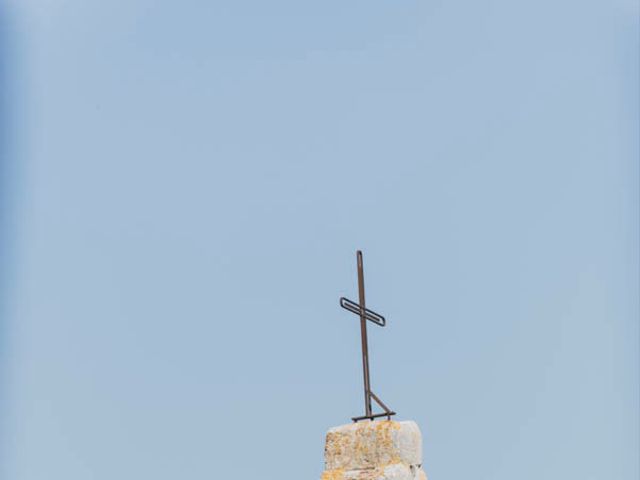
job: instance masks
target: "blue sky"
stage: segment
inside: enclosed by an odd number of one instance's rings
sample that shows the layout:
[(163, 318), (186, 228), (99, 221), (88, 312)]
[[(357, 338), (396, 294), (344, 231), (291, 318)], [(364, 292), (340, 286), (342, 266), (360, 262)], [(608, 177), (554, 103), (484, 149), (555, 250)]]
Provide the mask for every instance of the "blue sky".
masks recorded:
[(340, 295), (356, 298), (355, 249), (364, 250), (368, 305), (388, 318), (387, 328), (369, 331), (373, 390), (404, 419), (416, 419), (424, 435), (425, 468), (431, 480), (637, 479), (639, 442), (638, 7), (636, 1), (378, 1), (272, 2), (5, 0), (2, 4), (2, 134), (0, 254), (2, 279), (0, 452), (3, 478), (14, 480), (320, 478), (325, 430), (362, 412), (358, 321), (337, 306)]

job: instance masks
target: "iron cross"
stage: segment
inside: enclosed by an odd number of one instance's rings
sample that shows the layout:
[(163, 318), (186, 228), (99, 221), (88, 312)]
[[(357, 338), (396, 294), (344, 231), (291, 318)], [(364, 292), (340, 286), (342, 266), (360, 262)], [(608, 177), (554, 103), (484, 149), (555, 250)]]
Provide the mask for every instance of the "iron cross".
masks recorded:
[[(366, 308), (365, 301), (365, 296), (362, 252), (358, 249), (357, 254), (358, 288), (359, 294), (359, 304), (352, 301), (344, 297), (340, 297), (340, 306), (345, 309), (360, 316), (362, 357), (364, 381), (365, 415), (351, 418), (355, 422), (366, 419), (372, 420), (379, 417), (385, 417), (389, 418), (397, 413), (392, 411), (371, 391), (370, 382), (367, 330), (367, 320), (372, 322), (382, 327), (386, 324), (385, 318), (381, 315)], [(384, 413), (372, 414), (372, 398), (384, 411)]]

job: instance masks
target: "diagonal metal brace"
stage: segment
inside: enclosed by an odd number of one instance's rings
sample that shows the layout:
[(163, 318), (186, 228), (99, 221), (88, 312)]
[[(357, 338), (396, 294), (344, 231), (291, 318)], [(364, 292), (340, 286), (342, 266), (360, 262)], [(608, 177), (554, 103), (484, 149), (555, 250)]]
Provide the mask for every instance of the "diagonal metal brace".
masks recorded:
[(368, 420), (373, 420), (374, 418), (385, 417), (389, 420), (391, 416), (396, 415), (396, 412), (390, 410), (372, 391), (368, 391), (370, 396), (385, 412), (384, 413), (374, 414), (357, 417), (352, 417), (352, 421), (357, 422), (361, 420), (370, 419)]

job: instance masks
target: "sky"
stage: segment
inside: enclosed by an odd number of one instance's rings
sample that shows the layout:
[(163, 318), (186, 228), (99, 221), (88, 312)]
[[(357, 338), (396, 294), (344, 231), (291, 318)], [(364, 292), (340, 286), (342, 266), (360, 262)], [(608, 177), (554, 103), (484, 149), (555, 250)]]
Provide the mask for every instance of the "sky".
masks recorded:
[(357, 298), (355, 250), (363, 249), (368, 306), (386, 316), (387, 327), (369, 329), (372, 389), (404, 420), (416, 420), (424, 437), (424, 467), (431, 480), (536, 480), (543, 479), (636, 480), (640, 477), (639, 185), (639, 7), (635, 1), (621, 0), (296, 1), (2, 0), (0, 14), (0, 477), (13, 480), (319, 479), (322, 469), (325, 431), (363, 412), (358, 318), (338, 307), (339, 296)]

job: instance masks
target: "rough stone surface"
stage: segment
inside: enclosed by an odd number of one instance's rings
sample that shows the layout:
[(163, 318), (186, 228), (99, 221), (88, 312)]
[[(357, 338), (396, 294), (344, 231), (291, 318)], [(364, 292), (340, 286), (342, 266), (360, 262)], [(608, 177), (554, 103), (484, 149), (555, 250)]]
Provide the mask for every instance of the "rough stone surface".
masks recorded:
[(422, 440), (418, 426), (412, 421), (401, 422), (382, 420), (373, 422), (363, 421), (332, 428), (327, 432), (325, 447), (325, 469), (320, 480), (428, 480), (422, 468)]

